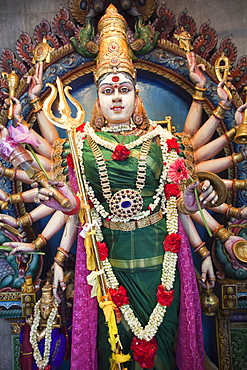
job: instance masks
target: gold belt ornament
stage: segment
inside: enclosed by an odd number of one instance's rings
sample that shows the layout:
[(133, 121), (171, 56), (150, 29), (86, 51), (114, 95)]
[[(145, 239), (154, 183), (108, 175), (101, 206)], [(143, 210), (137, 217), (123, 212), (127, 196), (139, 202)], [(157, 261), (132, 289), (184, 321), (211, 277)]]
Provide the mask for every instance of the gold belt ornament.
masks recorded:
[(127, 231), (132, 231), (138, 228), (143, 228), (151, 225), (156, 223), (162, 219), (163, 217), (162, 210), (159, 211), (145, 218), (138, 220), (127, 222), (123, 222), (119, 221), (115, 222), (110, 220), (103, 220), (103, 223), (104, 227), (114, 230)]

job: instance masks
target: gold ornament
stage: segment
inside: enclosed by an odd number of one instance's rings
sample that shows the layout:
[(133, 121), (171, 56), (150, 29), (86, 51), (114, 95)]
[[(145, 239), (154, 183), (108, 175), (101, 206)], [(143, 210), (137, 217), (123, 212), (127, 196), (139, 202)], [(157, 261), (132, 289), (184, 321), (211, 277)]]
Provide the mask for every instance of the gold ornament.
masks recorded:
[(46, 63), (50, 63), (50, 57), (53, 52), (55, 49), (56, 48), (51, 48), (49, 44), (47, 42), (46, 38), (44, 37), (41, 44), (40, 42), (35, 48), (33, 52), (33, 56), (32, 63), (34, 64), (38, 62), (41, 62), (46, 61)]
[(97, 58), (97, 67), (94, 76), (96, 84), (103, 74), (114, 72), (114, 73), (123, 72), (128, 73), (135, 81), (136, 75), (136, 71), (133, 65), (127, 40), (126, 34), (127, 28), (127, 24), (124, 18), (118, 12), (115, 6), (111, 4), (107, 9), (105, 15), (100, 20), (98, 24), (98, 31), (100, 35), (99, 42), (99, 50)]
[(53, 308), (54, 297), (53, 299), (52, 287), (48, 280), (42, 288), (42, 295), (40, 299), (40, 304), (48, 305), (52, 305)]
[(179, 45), (180, 49), (181, 49), (188, 53), (192, 51), (190, 50), (193, 50), (192, 42), (193, 38), (186, 29), (182, 26), (180, 29), (179, 28), (175, 34), (174, 32), (174, 37), (179, 41)]
[[(234, 142), (235, 142), (238, 144), (244, 145), (247, 144), (247, 109), (245, 109), (244, 112), (243, 116), (243, 120), (242, 124), (237, 127), (236, 130), (236, 134), (234, 138)], [(247, 101), (247, 87), (246, 85), (243, 89), (243, 90), (245, 94), (245, 104)]]
[(214, 237), (219, 239), (222, 243), (224, 243), (228, 240), (230, 236), (233, 236), (233, 233), (229, 231), (229, 230), (224, 227), (224, 225), (220, 225), (214, 230), (213, 235)]
[[(219, 82), (225, 81), (224, 82), (226, 83), (230, 75), (230, 68), (231, 68), (229, 59), (224, 52), (223, 52), (219, 58), (215, 60), (215, 72)], [(225, 84), (224, 87), (223, 87), (227, 94), (229, 100), (232, 100), (232, 95), (230, 91)]]
[(233, 246), (233, 252), (237, 259), (245, 263), (247, 263), (247, 241), (237, 241)]
[(205, 171), (201, 172), (197, 172), (193, 178), (196, 177), (201, 182), (206, 181), (204, 180), (209, 180), (214, 189), (218, 196), (218, 200), (214, 205), (210, 202), (207, 203), (207, 208), (213, 207), (217, 207), (223, 203), (225, 202), (227, 195), (227, 189), (225, 184), (221, 178), (215, 174), (208, 171)]
[[(16, 97), (17, 89), (18, 89), (20, 80), (19, 77), (14, 70), (10, 73), (2, 72), (2, 76), (6, 81), (8, 86), (9, 92), (9, 96), (12, 97)], [(8, 119), (12, 119), (13, 117), (13, 103), (12, 99), (9, 99), (9, 105), (10, 103), (8, 114)]]
[(43, 107), (43, 103), (41, 101), (40, 97), (38, 97), (33, 100), (29, 102), (32, 104), (33, 108), (33, 112), (36, 113), (40, 111), (40, 109), (41, 111)]
[(200, 88), (196, 86), (195, 87), (195, 91), (192, 97), (193, 97), (194, 100), (200, 101), (204, 101), (205, 99), (204, 93), (206, 90), (206, 88)]
[(200, 296), (200, 300), (202, 308), (203, 311), (205, 315), (210, 316), (214, 316), (219, 307), (219, 301), (216, 295), (212, 292), (212, 288), (210, 288), (207, 284), (207, 289), (203, 288)]

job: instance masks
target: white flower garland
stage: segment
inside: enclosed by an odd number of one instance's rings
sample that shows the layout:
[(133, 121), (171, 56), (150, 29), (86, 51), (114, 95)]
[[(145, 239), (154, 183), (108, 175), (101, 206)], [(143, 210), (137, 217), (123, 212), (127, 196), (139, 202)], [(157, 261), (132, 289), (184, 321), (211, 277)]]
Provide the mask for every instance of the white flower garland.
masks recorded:
[[(141, 145), (145, 141), (153, 138), (159, 135), (165, 139), (165, 141), (172, 138), (173, 137), (171, 133), (167, 130), (163, 129), (160, 125), (157, 125), (154, 129), (148, 132), (137, 139), (127, 144), (123, 145), (129, 150)], [(96, 134), (93, 128), (94, 127), (91, 127), (89, 122), (88, 121), (85, 125), (84, 129), (84, 133), (89, 136), (98, 144), (112, 151), (114, 151), (116, 147), (119, 143), (114, 144), (108, 141)]]
[(39, 326), (41, 317), (40, 314), (40, 299), (36, 304), (34, 310), (34, 319), (33, 323), (31, 327), (30, 336), (30, 342), (32, 346), (33, 350), (33, 355), (37, 365), (40, 370), (43, 370), (48, 365), (50, 354), (51, 336), (52, 330), (52, 326), (54, 322), (55, 318), (57, 314), (57, 309), (58, 303), (54, 301), (55, 307), (52, 309), (48, 319), (45, 331), (45, 343), (43, 359), (42, 357), (38, 347), (37, 334), (37, 330)]
[[(151, 212), (158, 205), (161, 197), (161, 205), (163, 210), (166, 214), (167, 230), (168, 234), (177, 233), (178, 229), (178, 217), (176, 203), (176, 197), (172, 196), (166, 201), (164, 193), (164, 183), (169, 182), (168, 175), (168, 171), (171, 164), (179, 157), (174, 149), (168, 153), (167, 148), (166, 140), (172, 138), (172, 135), (159, 126), (152, 122), (154, 129), (141, 137), (125, 146), (130, 150), (136, 146), (141, 145), (143, 141), (159, 135), (162, 153), (163, 162), (163, 169), (158, 187), (156, 193), (153, 197), (154, 203), (149, 205)], [(138, 338), (150, 341), (156, 334), (160, 325), (163, 321), (167, 307), (157, 303), (144, 329), (135, 315), (130, 305), (124, 305), (120, 307), (122, 313), (131, 330)], [(92, 188), (85, 177), (83, 161), (83, 134), (77, 135), (77, 143), (79, 151), (79, 157), (82, 173), (86, 187), (86, 192), (93, 204), (95, 208), (91, 210), (92, 219), (102, 223), (101, 217), (106, 218), (110, 215), (99, 202), (95, 196)], [(171, 290), (174, 284), (177, 260), (177, 253), (169, 252), (164, 252), (164, 257), (162, 266), (161, 283), (167, 291)], [(119, 283), (107, 257), (102, 263), (108, 287), (117, 290), (119, 287)], [(103, 146), (108, 149), (114, 151), (116, 145), (110, 143), (96, 135), (93, 129), (87, 123), (85, 127), (85, 134), (90, 135), (93, 140), (98, 144)], [(100, 229), (96, 231), (96, 240), (100, 242), (103, 241), (103, 235)], [(150, 211), (145, 211), (139, 213), (138, 217), (145, 217), (149, 215)]]

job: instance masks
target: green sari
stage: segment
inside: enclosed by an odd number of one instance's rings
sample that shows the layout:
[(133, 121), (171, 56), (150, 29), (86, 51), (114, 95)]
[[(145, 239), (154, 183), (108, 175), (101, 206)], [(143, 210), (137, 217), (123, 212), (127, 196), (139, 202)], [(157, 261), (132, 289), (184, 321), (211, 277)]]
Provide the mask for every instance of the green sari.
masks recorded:
[[(157, 302), (156, 297), (157, 287), (160, 283), (163, 257), (163, 242), (166, 235), (166, 220), (164, 218), (152, 225), (132, 231), (113, 230), (103, 227), (104, 240), (109, 248), (109, 259), (120, 285), (124, 286), (130, 299), (130, 304), (136, 316), (144, 327), (147, 324), (150, 316)], [(174, 286), (175, 295), (172, 304), (167, 309), (163, 322), (160, 326), (156, 335), (158, 350), (153, 370), (170, 370), (173, 352), (173, 348), (178, 326), (179, 302), (179, 274), (177, 270)], [(138, 157), (141, 147), (132, 148), (129, 158), (121, 162), (112, 160), (112, 151), (100, 146), (107, 167), (112, 193), (122, 189), (136, 189), (135, 185), (138, 165)], [(141, 194), (144, 202), (143, 210), (146, 210), (152, 199), (159, 182), (159, 178), (162, 170), (162, 156), (161, 149), (156, 143), (152, 143), (148, 154), (145, 186)], [(86, 177), (92, 186), (98, 199), (108, 212), (108, 205), (103, 197), (97, 167), (94, 156), (86, 140), (83, 151), (84, 164)], [(98, 344), (99, 370), (109, 370), (109, 359), (111, 355), (110, 346), (108, 341), (107, 326), (102, 311), (99, 309)], [(130, 346), (133, 335), (124, 319), (118, 325), (124, 355), (130, 352)], [(126, 144), (137, 139), (137, 136), (122, 136), (101, 132), (97, 134), (114, 143)], [(138, 364), (133, 360), (125, 365), (131, 370), (141, 369)], [(159, 208), (153, 212), (158, 212)]]

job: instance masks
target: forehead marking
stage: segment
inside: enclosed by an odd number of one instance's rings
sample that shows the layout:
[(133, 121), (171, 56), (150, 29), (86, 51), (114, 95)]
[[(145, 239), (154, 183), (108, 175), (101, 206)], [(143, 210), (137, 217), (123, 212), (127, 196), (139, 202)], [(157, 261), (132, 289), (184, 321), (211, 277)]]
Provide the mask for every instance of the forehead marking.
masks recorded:
[(112, 79), (113, 82), (118, 82), (119, 81), (119, 77), (117, 76), (113, 76)]

